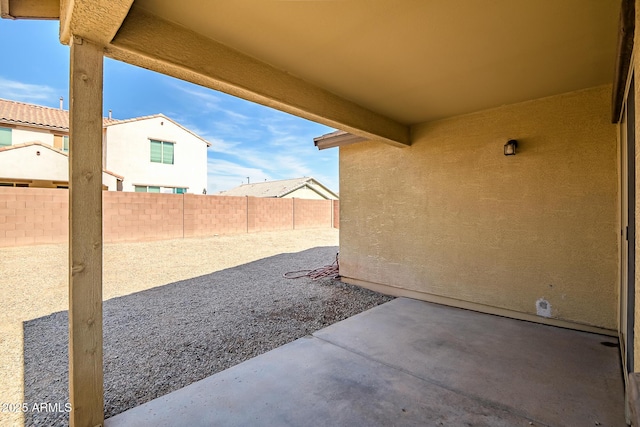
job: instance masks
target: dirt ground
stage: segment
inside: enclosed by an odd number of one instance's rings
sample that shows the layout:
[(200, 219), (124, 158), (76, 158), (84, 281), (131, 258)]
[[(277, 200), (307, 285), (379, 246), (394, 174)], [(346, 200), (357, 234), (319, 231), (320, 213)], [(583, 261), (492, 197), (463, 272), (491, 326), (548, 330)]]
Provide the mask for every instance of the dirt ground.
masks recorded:
[[(103, 299), (106, 300), (178, 281), (203, 275), (282, 253), (302, 251), (316, 246), (336, 246), (338, 242), (338, 229), (315, 229), (272, 232), (194, 239), (170, 240), (150, 242), (106, 244), (104, 250), (103, 279)], [(14, 405), (24, 401), (23, 371), (23, 322), (68, 309), (68, 250), (66, 245), (42, 245), (0, 249), (0, 426), (23, 425), (23, 418)]]

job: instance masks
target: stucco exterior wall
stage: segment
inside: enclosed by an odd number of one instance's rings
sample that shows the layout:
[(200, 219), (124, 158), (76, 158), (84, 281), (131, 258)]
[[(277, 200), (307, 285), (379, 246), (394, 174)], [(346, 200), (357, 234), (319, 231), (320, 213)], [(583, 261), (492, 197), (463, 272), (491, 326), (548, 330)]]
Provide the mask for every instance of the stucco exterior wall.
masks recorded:
[[(203, 189), (207, 188), (207, 147), (206, 143), (165, 118), (157, 117), (153, 118), (111, 125), (106, 128), (106, 169), (123, 176), (123, 191), (134, 191), (134, 185), (148, 185), (166, 187), (186, 187), (188, 193), (201, 194)], [(150, 158), (150, 139), (174, 142), (174, 164), (151, 163)]]
[(52, 150), (38, 145), (29, 146), (7, 150), (0, 153), (0, 178), (29, 179), (60, 181), (68, 181), (68, 156)]
[[(0, 152), (0, 181), (5, 181), (10, 182), (14, 180), (32, 180), (30, 186), (34, 187), (49, 188), (56, 188), (57, 185), (68, 183), (68, 156), (40, 145), (32, 145)], [(103, 184), (111, 191), (117, 191), (117, 178), (110, 174), (103, 172), (102, 175)]]
[[(43, 143), (47, 145), (53, 146), (54, 142), (54, 135), (51, 131), (47, 130), (30, 129), (18, 128), (13, 128), (11, 133), (12, 135), (12, 145), (16, 145), (24, 143), (38, 141)], [(66, 133), (62, 132), (59, 134), (62, 135)]]
[[(546, 317), (615, 331), (617, 310), (617, 168), (616, 127), (610, 123), (611, 86), (606, 86), (522, 103), (417, 126), (414, 130), (414, 144), (407, 148), (398, 148), (374, 142), (365, 142), (340, 148), (340, 184), (341, 194), (340, 253), (341, 275), (350, 280), (398, 294), (406, 293), (428, 300), (443, 298), (446, 303), (463, 306), (465, 301), (490, 312), (495, 308), (508, 315), (522, 313), (544, 322)], [(517, 156), (503, 156), (503, 145), (509, 139), (518, 139)], [(542, 299), (547, 302), (548, 312), (540, 311)]]
[(103, 172), (102, 175), (102, 180), (103, 184), (109, 192), (110, 191), (117, 191), (117, 185), (118, 179), (114, 176), (110, 174)]

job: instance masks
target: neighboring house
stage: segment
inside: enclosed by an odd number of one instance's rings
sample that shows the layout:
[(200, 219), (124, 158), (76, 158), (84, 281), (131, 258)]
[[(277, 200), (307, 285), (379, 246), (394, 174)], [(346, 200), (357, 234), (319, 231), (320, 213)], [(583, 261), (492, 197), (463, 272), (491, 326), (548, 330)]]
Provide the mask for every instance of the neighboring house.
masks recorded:
[[(207, 177), (207, 148), (210, 143), (162, 114), (123, 120), (103, 118), (103, 188), (113, 191), (129, 191), (179, 193), (201, 193), (206, 189)], [(68, 188), (69, 112), (65, 110), (8, 100), (0, 99), (0, 186)]]
[[(52, 188), (68, 188), (68, 154), (62, 150), (38, 141), (0, 147), (0, 186)], [(123, 177), (112, 172), (103, 170), (102, 179), (104, 190), (121, 190)]]
[(229, 190), (221, 192), (220, 195), (231, 196), (244, 196), (276, 198), (326, 199), (337, 200), (339, 196), (330, 190), (312, 177), (305, 177), (300, 178), (244, 184)]

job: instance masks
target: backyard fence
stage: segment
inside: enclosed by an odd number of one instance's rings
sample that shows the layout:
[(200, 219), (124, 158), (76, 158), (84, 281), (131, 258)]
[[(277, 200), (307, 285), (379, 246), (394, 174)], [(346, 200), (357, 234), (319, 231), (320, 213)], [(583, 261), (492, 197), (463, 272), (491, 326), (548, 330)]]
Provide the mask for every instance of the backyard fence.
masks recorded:
[[(338, 227), (339, 202), (330, 200), (286, 199), (178, 194), (165, 194), (103, 191), (103, 234), (105, 242), (116, 242), (184, 238), (281, 230)], [(0, 247), (68, 242), (68, 189), (12, 188), (0, 188)]]

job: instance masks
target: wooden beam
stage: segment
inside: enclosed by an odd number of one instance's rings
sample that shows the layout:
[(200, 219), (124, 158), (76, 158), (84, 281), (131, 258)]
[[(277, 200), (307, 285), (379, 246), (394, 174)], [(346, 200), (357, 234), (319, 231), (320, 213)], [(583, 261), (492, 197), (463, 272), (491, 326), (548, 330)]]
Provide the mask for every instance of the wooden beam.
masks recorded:
[(70, 109), (69, 192), (69, 372), (71, 413), (70, 418), (70, 427), (90, 427), (102, 425), (104, 418), (102, 306), (102, 128), (103, 53), (102, 48), (87, 41), (74, 37), (71, 44), (70, 61)]
[(72, 35), (106, 46), (112, 40), (127, 14), (134, 0), (60, 0), (60, 41), (64, 44), (69, 44)]
[(60, 0), (0, 0), (0, 14), (2, 18), (15, 19), (41, 19), (54, 20), (59, 18), (60, 10)]
[(116, 59), (188, 81), (340, 129), (369, 140), (376, 140), (399, 146), (410, 146), (410, 131), (409, 127), (369, 110), (298, 78), (196, 33), (162, 19), (138, 7), (134, 4), (105, 54)]

